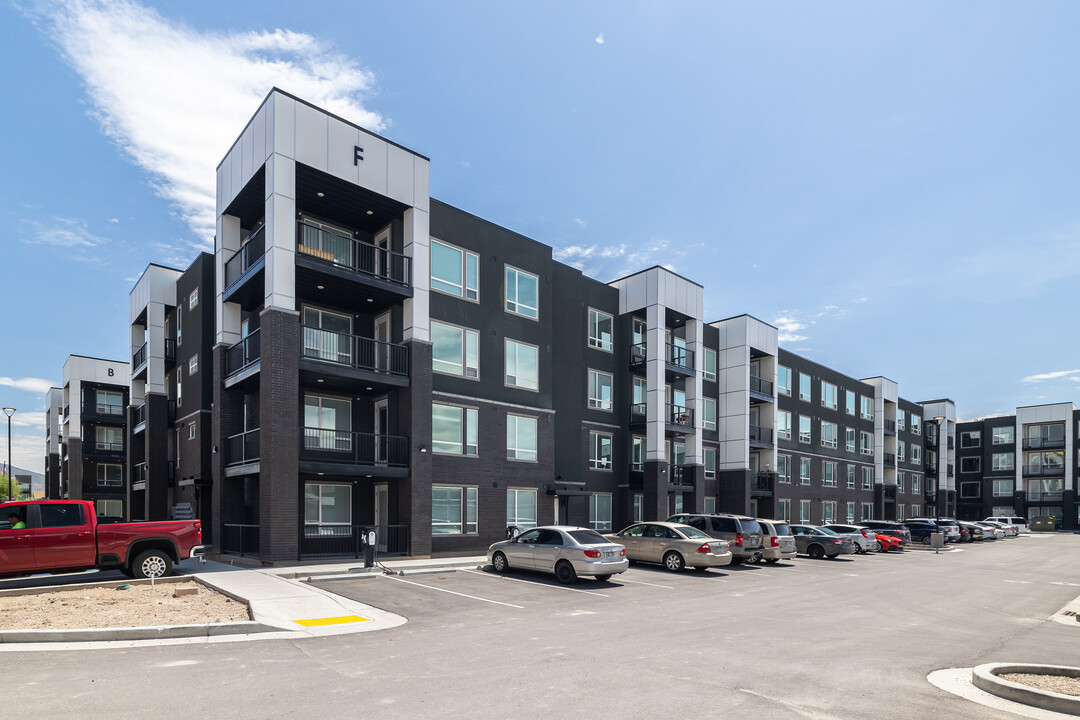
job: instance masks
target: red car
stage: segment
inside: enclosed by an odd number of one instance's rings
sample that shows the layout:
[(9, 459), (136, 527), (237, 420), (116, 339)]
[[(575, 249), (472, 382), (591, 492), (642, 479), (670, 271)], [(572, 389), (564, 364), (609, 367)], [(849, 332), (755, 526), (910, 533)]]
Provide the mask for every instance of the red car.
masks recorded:
[(875, 534), (875, 539), (878, 545), (877, 552), (887, 552), (891, 550), (902, 551), (904, 543), (901, 539), (890, 535), (880, 534)]

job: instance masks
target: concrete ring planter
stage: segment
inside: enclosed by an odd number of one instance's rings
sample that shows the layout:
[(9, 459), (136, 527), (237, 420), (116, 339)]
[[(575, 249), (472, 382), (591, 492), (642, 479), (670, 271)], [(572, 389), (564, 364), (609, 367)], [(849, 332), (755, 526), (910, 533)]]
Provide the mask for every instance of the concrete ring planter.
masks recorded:
[(978, 688), (993, 695), (1012, 701), (1052, 711), (1080, 716), (1080, 696), (1075, 696), (1040, 690), (1036, 688), (1003, 679), (998, 675), (1012, 673), (1022, 673), (1080, 678), (1080, 667), (1052, 665), (1003, 663), (989, 663), (972, 668), (972, 683)]

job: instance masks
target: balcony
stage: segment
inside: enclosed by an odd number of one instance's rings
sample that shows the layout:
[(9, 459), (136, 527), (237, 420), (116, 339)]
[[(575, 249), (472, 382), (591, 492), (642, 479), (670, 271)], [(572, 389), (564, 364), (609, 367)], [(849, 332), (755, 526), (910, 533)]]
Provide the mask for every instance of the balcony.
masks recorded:
[(766, 427), (755, 425), (749, 425), (749, 442), (752, 447), (773, 447), (773, 429)]
[(1023, 440), (1023, 450), (1030, 450), (1055, 449), (1065, 449), (1065, 441), (1064, 437), (1036, 437), (1038, 438), (1025, 437)]
[(766, 471), (759, 471), (751, 477), (751, 496), (770, 496), (773, 492), (777, 477), (777, 473)]
[(260, 428), (250, 430), (227, 437), (224, 444), (224, 462), (226, 467), (248, 466), (259, 462), (260, 454)]
[(325, 373), (329, 371), (345, 377), (369, 381), (378, 380), (388, 385), (404, 386), (408, 384), (409, 372), (409, 361), (408, 348), (403, 345), (381, 341), (366, 337), (345, 334), (304, 326), (302, 330), (301, 369)]
[(954, 449), (954, 438), (951, 434), (947, 439), (947, 448), (951, 450), (952, 449)]
[(694, 353), (685, 347), (677, 345), (673, 343), (667, 343), (665, 362), (667, 371), (674, 374), (689, 376), (694, 376)]
[(225, 386), (229, 387), (259, 372), (260, 368), (261, 347), (259, 330), (257, 329), (236, 343), (225, 350)]
[(1028, 504), (1038, 504), (1051, 502), (1058, 503), (1062, 502), (1063, 498), (1063, 491), (1059, 490), (1055, 491), (1029, 491), (1025, 492), (1025, 499)]
[[(146, 342), (132, 355), (132, 377), (136, 378), (145, 377), (145, 373), (149, 357), (148, 342)], [(169, 339), (164, 339), (164, 359), (166, 366), (170, 367), (175, 363), (176, 349), (176, 344), (175, 340)]]
[(261, 261), (265, 254), (265, 235), (263, 226), (253, 233), (237, 252), (232, 255), (225, 263), (225, 286), (226, 292), (257, 264), (262, 267)]
[(884, 465), (887, 467), (896, 467), (896, 455), (892, 453), (883, 453)]
[(132, 360), (132, 374), (135, 375), (145, 366), (148, 358), (148, 343), (144, 343), (133, 355)]
[(693, 480), (689, 471), (684, 467), (679, 465), (669, 464), (669, 490), (682, 491), (691, 491), (693, 488)]
[(690, 433), (694, 432), (694, 419), (693, 410), (687, 408), (683, 406), (668, 403), (666, 407), (667, 411), (666, 422), (668, 429), (675, 432)]
[(382, 434), (330, 430), (308, 427), (302, 427), (299, 454), (301, 472), (337, 474), (366, 474), (383, 476), (404, 477), (408, 475), (410, 447), (408, 437)]
[(145, 403), (133, 408), (131, 413), (132, 433), (143, 431), (145, 423), (146, 408)]
[(122, 418), (124, 414), (124, 407), (121, 405), (116, 405), (104, 403), (97, 403), (95, 407), (95, 411), (97, 415)]
[(884, 434), (890, 436), (895, 436), (896, 432), (896, 421), (888, 419), (883, 419), (883, 426)]
[(404, 296), (411, 296), (411, 258), (403, 254), (336, 232), (301, 221), (297, 227), (297, 266), (330, 273), (341, 279), (359, 279), (367, 285), (387, 289)]
[(925, 440), (927, 448), (936, 448), (938, 445), (938, 435), (936, 426), (927, 426), (925, 432)]
[(931, 505), (936, 504), (937, 498), (937, 492), (933, 490), (927, 489), (924, 494), (924, 499), (926, 503)]
[(147, 466), (145, 462), (135, 463), (133, 467), (132, 480), (133, 484), (146, 483), (148, 475)]
[(125, 450), (125, 446), (123, 442), (109, 442), (96, 441), (84, 444), (83, 455), (89, 457), (107, 457), (109, 458), (122, 457)]
[(645, 343), (637, 343), (630, 346), (629, 359), (630, 369), (643, 373), (645, 369), (645, 365), (647, 356), (647, 347)]
[(954, 465), (952, 464), (948, 464), (947, 467), (947, 477), (954, 477)]
[(1022, 477), (1064, 477), (1065, 469), (1065, 465), (1037, 464), (1025, 464), (1022, 469)]
[(928, 462), (925, 467), (926, 467), (926, 472), (928, 476), (937, 476), (937, 465), (934, 463), (930, 463)]
[(634, 403), (630, 407), (629, 425), (642, 425), (646, 423), (647, 419), (647, 403)]
[(759, 401), (772, 402), (774, 399), (774, 383), (752, 374), (749, 377), (749, 383), (750, 399), (752, 404), (755, 400)]

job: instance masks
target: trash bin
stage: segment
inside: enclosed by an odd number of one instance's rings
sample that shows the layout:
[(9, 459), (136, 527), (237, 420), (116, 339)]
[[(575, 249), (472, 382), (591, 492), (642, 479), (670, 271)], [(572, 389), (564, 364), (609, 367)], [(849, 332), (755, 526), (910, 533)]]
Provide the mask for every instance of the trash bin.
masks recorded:
[(942, 532), (932, 532), (930, 535), (930, 544), (931, 548), (938, 550), (945, 547), (945, 534)]

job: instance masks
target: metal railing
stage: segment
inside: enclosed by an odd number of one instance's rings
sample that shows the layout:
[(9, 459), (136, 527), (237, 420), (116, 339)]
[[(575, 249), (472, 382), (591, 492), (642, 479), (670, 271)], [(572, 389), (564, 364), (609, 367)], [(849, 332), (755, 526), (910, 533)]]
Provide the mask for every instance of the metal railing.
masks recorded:
[(224, 444), (224, 460), (226, 466), (244, 465), (259, 460), (260, 456), (260, 428), (250, 430), (227, 437)]
[(223, 524), (221, 547), (223, 552), (243, 556), (258, 556), (260, 552), (260, 524), (233, 524), (227, 523)]
[(96, 413), (100, 415), (115, 415), (119, 416), (124, 414), (124, 407), (121, 405), (116, 405), (105, 403), (96, 403)]
[(132, 363), (133, 370), (139, 368), (146, 363), (148, 354), (148, 343), (145, 343), (133, 354)]
[(751, 490), (762, 492), (766, 491), (771, 492), (774, 488), (774, 484), (777, 478), (777, 473), (768, 471), (758, 471), (753, 477), (751, 481)]
[(667, 423), (677, 425), (689, 427), (693, 427), (694, 423), (693, 410), (686, 407), (667, 403)]
[(132, 408), (132, 425), (135, 426), (139, 425), (145, 422), (145, 416), (146, 410), (145, 403)]
[(895, 420), (883, 419), (883, 425), (884, 431), (889, 432), (895, 434), (896, 430), (896, 424)]
[(66, 418), (70, 416), (70, 405), (64, 405), (63, 408), (63, 417)]
[(633, 365), (643, 364), (646, 360), (647, 354), (647, 347), (645, 343), (637, 343), (630, 346), (630, 364)]
[(1035, 464), (1024, 464), (1021, 474), (1025, 477), (1057, 477), (1064, 476), (1065, 472), (1065, 465)]
[(760, 394), (772, 396), (774, 383), (773, 382), (751, 374), (750, 377), (750, 391)]
[(694, 370), (694, 352), (685, 347), (677, 345), (673, 343), (666, 343), (666, 363), (688, 370)]
[(635, 403), (630, 406), (630, 415), (629, 420), (630, 424), (639, 424), (647, 422), (647, 403)]
[(954, 465), (950, 463), (947, 467), (947, 477), (953, 477), (954, 475)]
[(1023, 440), (1023, 450), (1054, 449), (1062, 449), (1066, 446), (1064, 437), (1057, 438), (1043, 437), (1034, 438), (1032, 437), (1025, 437)]
[(1063, 491), (1029, 491), (1025, 493), (1026, 502), (1031, 503), (1056, 502), (1061, 502), (1063, 498)]
[(337, 266), (406, 286), (411, 285), (411, 258), (401, 253), (378, 247), (370, 243), (300, 221), (298, 225), (297, 236), (297, 249), (298, 253), (330, 263)]
[(367, 531), (374, 530), (376, 534), (376, 550), (379, 555), (410, 555), (410, 525), (355, 525), (305, 524), (302, 533), (300, 554), (302, 558), (341, 556), (358, 558), (363, 556), (364, 548), (362, 538)]
[(225, 350), (225, 376), (228, 377), (247, 368), (260, 360), (260, 350), (261, 350), (259, 329), (255, 329), (235, 344)]
[(926, 467), (926, 472), (928, 475), (937, 476), (937, 465), (932, 463), (927, 463), (925, 467)]
[(365, 337), (334, 332), (304, 325), (302, 337), (302, 358), (325, 361), (360, 369), (404, 377), (408, 377), (408, 350), (406, 346)]
[(124, 443), (102, 442), (95, 442), (95, 449), (99, 451), (108, 452), (123, 452), (124, 448)]
[(756, 442), (772, 444), (773, 442), (773, 429), (771, 428), (755, 425), (749, 425), (749, 440), (752, 442)]
[(302, 441), (299, 453), (300, 459), (354, 465), (401, 467), (409, 467), (409, 438), (402, 436), (359, 432), (339, 431), (307, 427), (302, 427), (301, 432)]
[(693, 484), (689, 481), (691, 480), (690, 475), (683, 466), (671, 464), (669, 464), (669, 482), (676, 485), (689, 484)]
[(896, 455), (892, 453), (883, 453), (884, 463), (885, 466), (896, 466)]
[(225, 264), (225, 287), (227, 288), (233, 284), (260, 258), (265, 254), (265, 237), (264, 233), (265, 225), (250, 236), (237, 252), (233, 254)]

